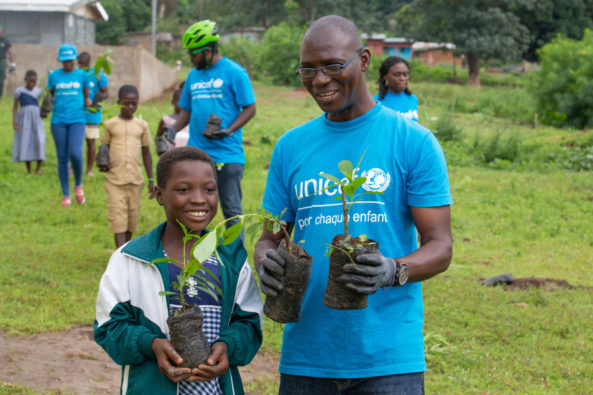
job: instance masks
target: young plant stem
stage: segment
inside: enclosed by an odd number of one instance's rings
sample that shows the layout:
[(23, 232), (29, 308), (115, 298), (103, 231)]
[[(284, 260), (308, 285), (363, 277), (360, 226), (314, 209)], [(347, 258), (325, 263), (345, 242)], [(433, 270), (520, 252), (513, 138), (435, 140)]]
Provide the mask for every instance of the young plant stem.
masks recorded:
[(348, 223), (348, 207), (345, 194), (346, 193), (342, 192), (342, 202), (344, 214), (344, 227), (345, 235), (347, 238), (349, 234)]
[(286, 244), (287, 251), (288, 249), (289, 251), (290, 241), (290, 236), (287, 231), (285, 227), (281, 225), (281, 229), (283, 234), (283, 238)]
[[(187, 240), (185, 237), (183, 240), (183, 251), (182, 255), (183, 267), (183, 273), (184, 279), (186, 275), (185, 271), (187, 267), (186, 250), (186, 246)], [(180, 303), (182, 311), (185, 309), (185, 300), (183, 292), (183, 288), (184, 284), (180, 284), (179, 294), (180, 296)]]

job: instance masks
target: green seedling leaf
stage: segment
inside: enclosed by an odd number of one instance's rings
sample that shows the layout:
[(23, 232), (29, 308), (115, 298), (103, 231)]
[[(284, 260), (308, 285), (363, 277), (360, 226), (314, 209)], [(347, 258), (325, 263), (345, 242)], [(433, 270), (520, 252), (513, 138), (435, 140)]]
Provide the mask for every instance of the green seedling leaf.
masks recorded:
[[(213, 272), (209, 269), (203, 266), (198, 270), (201, 272), (203, 272), (209, 274), (212, 278), (216, 278), (216, 277)], [(205, 277), (204, 278), (205, 280)]]
[(213, 297), (213, 298), (218, 300), (219, 298), (219, 294), (218, 294), (211, 289), (212, 288), (206, 287), (198, 287), (198, 289), (208, 294)]
[(177, 293), (176, 292), (168, 291), (160, 291), (159, 294), (161, 296), (173, 295)]
[(352, 201), (352, 198), (356, 190), (357, 189), (353, 186), (355, 185), (348, 184), (347, 185), (343, 185), (342, 188), (343, 193), (345, 193)]
[(338, 167), (342, 174), (350, 181), (352, 181), (353, 175), (353, 167), (352, 163), (348, 160), (341, 160), (343, 161), (339, 162)]
[(191, 259), (187, 266), (186, 265), (185, 272), (188, 280), (192, 275), (195, 275), (202, 265), (203, 260), (202, 262), (201, 262), (196, 259)]
[(180, 264), (184, 264), (180, 261), (172, 258), (166, 257), (163, 258), (159, 258), (152, 260), (150, 264), (159, 263), (163, 262), (164, 263), (168, 263), (168, 262)]
[(230, 227), (224, 231), (222, 238), (223, 238), (222, 242), (225, 246), (226, 245), (230, 244), (235, 241), (238, 236), (240, 235), (243, 228), (243, 224), (242, 222), (238, 222)]
[(281, 232), (281, 225), (280, 223), (275, 221), (275, 222), (272, 223), (272, 233), (277, 234), (280, 232)]
[(365, 178), (367, 177), (356, 177), (352, 182), (352, 186), (354, 189), (355, 190), (357, 189), (365, 183), (367, 179)]
[(217, 245), (217, 240), (218, 240), (216, 232), (210, 232), (205, 235), (194, 245), (192, 253), (194, 257), (199, 263), (203, 262), (211, 256), (215, 250)]
[[(343, 185), (344, 183), (343, 181), (334, 176), (333, 175), (322, 172), (320, 172), (319, 175), (333, 182), (338, 185)], [(335, 185), (331, 185), (325, 188), (325, 189), (333, 187)]]

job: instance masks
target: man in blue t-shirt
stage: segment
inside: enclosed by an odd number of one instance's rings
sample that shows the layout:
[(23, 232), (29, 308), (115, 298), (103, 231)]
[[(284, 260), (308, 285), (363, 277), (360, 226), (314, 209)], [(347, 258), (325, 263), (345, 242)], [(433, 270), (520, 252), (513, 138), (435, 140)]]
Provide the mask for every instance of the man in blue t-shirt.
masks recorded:
[[(217, 180), (220, 204), (225, 218), (230, 218), (242, 214), (241, 201), (242, 197), (241, 184), (245, 162), (245, 157), (242, 144), (242, 127), (256, 114), (255, 96), (246, 70), (234, 61), (220, 55), (218, 51), (219, 34), (215, 22), (205, 20), (196, 23), (189, 27), (183, 37), (183, 45), (188, 51), (192, 63), (195, 67), (190, 72), (185, 82), (178, 104), (181, 109), (179, 117), (172, 129), (166, 126), (165, 136), (170, 135), (169, 139), (190, 122), (188, 145), (200, 148), (209, 154), (217, 166)], [(227, 228), (237, 223), (239, 218), (227, 222)]]
[(85, 108), (85, 113), (86, 125), (85, 134), (87, 146), (87, 166), (86, 175), (93, 177), (92, 169), (95, 158), (96, 146), (95, 141), (100, 137), (99, 126), (102, 121), (102, 106), (98, 103), (108, 98), (108, 78), (106, 74), (101, 71), (95, 74), (95, 69), (90, 67), (91, 57), (88, 52), (83, 52), (78, 55), (78, 65), (80, 69), (88, 72), (89, 90), (89, 98), (93, 103), (90, 108)]
[[(294, 232), (294, 240), (304, 240), (302, 246), (313, 258), (311, 273), (304, 297), (300, 321), (285, 325), (279, 370), (281, 394), (337, 393), (342, 392), (424, 394), (424, 373), (426, 366), (424, 355), (421, 281), (447, 270), (452, 256), (452, 243), (449, 206), (452, 202), (445, 159), (442, 150), (431, 132), (415, 122), (407, 120), (373, 100), (366, 83), (365, 72), (369, 66), (371, 53), (363, 47), (354, 23), (342, 17), (330, 14), (313, 22), (302, 40), (298, 73), (305, 87), (323, 111), (323, 115), (289, 131), (279, 139), (272, 156), (262, 206), (274, 215), (282, 215)], [(366, 195), (349, 208), (349, 232), (353, 237), (363, 234), (379, 243), (378, 252), (359, 255), (355, 263), (343, 267), (348, 272), (339, 278), (345, 287), (368, 296), (368, 307), (356, 310), (329, 309), (323, 302), (328, 275), (328, 259), (324, 253), (334, 236), (344, 232), (342, 202), (334, 200), (340, 190), (319, 173), (339, 175), (338, 163), (346, 159), (357, 165), (356, 175), (366, 177), (361, 192), (381, 192)], [(262, 292), (272, 297), (282, 290), (285, 260), (275, 251), (282, 235), (272, 233), (265, 225), (255, 250), (255, 263), (259, 273)], [(417, 241), (417, 232), (420, 236), (420, 248)]]

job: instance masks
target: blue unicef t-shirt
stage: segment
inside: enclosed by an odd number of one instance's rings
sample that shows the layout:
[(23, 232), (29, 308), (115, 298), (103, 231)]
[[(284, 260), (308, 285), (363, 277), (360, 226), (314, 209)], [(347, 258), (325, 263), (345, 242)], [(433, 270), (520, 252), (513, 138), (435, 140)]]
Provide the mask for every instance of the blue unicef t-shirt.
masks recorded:
[(210, 114), (214, 114), (222, 118), (221, 128), (227, 128), (238, 116), (244, 107), (255, 103), (255, 96), (246, 70), (230, 59), (223, 57), (210, 68), (202, 70), (192, 69), (187, 77), (178, 105), (191, 113), (188, 145), (200, 148), (209, 154), (215, 163), (246, 163), (242, 143), (242, 128), (236, 130), (231, 136), (220, 139), (208, 139), (201, 134), (205, 129)]
[(285, 374), (333, 378), (354, 378), (418, 372), (425, 370), (423, 334), (423, 308), (420, 282), (409, 283), (403, 286), (380, 289), (369, 297), (367, 308), (358, 310), (338, 310), (327, 307), (323, 303), (328, 274), (328, 259), (325, 255), (327, 246), (335, 235), (344, 233), (342, 203), (336, 199), (337, 188), (324, 189), (332, 183), (319, 175), (321, 171), (340, 177), (338, 162), (348, 159), (356, 166), (364, 152), (365, 154), (356, 174), (368, 177), (361, 192), (374, 191), (383, 193), (366, 195), (351, 207), (349, 226), (352, 236), (363, 234), (379, 243), (379, 252), (388, 257), (403, 257), (417, 249), (416, 231), (410, 207), (434, 207), (452, 204), (445, 158), (440, 146), (431, 132), (417, 123), (405, 119), (379, 104), (358, 119), (346, 122), (331, 122), (323, 115), (288, 132), (279, 139), (272, 156), (262, 206), (276, 216), (286, 209), (283, 219), (294, 223), (294, 241), (304, 240), (303, 246), (313, 258), (312, 270), (304, 298), (301, 321), (285, 325), (279, 371)]
[[(94, 98), (96, 93), (102, 88), (108, 86), (108, 79), (106, 74), (101, 71), (98, 73), (100, 77), (99, 80), (95, 75), (94, 68), (90, 68), (88, 72), (89, 86), (89, 99), (92, 101)], [(102, 107), (100, 107), (98, 111), (93, 112), (85, 108), (85, 114), (86, 124), (93, 125), (98, 125), (102, 120)]]
[(55, 92), (51, 123), (54, 124), (64, 124), (85, 123), (84, 104), (84, 96), (83, 89), (89, 87), (87, 72), (78, 68), (68, 73), (64, 72), (62, 68), (52, 71), (49, 75), (47, 88)]
[(408, 95), (406, 92), (396, 93), (398, 94), (388, 91), (383, 99), (380, 99), (379, 93), (373, 97), (377, 102), (381, 102), (384, 106), (392, 109), (406, 118), (411, 120), (418, 121), (418, 98), (413, 94)]

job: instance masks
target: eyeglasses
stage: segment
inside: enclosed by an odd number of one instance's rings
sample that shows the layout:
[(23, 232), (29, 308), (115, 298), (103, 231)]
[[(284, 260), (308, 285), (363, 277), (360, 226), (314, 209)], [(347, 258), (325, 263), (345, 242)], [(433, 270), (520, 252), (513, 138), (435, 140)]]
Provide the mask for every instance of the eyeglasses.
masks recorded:
[(195, 49), (191, 49), (187, 50), (188, 53), (191, 57), (191, 55), (196, 54), (202, 52), (207, 49), (209, 49), (209, 47), (200, 47), (202, 48)]
[(336, 76), (341, 74), (343, 69), (349, 65), (363, 50), (363, 48), (359, 48), (356, 52), (350, 59), (343, 64), (333, 64), (318, 68), (306, 68), (300, 67), (296, 70), (296, 74), (300, 76), (301, 79), (305, 80), (314, 78), (317, 72), (317, 71), (321, 71), (324, 75), (331, 76)]

